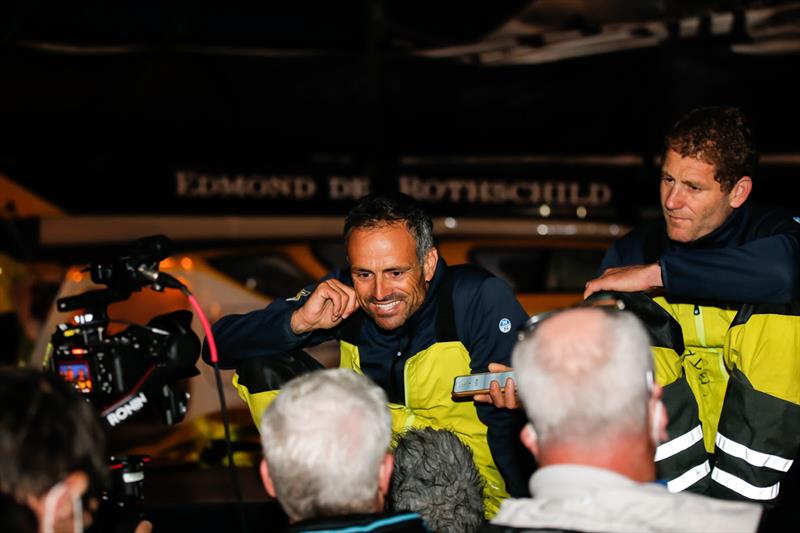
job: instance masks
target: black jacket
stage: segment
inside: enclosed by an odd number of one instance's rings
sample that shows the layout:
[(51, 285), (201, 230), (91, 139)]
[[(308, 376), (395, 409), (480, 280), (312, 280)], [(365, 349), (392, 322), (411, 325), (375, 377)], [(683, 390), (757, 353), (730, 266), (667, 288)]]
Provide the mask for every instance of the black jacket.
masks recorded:
[(746, 204), (737, 210), (715, 231), (691, 243), (679, 243), (668, 240), (664, 218), (637, 227), (610, 247), (601, 265), (600, 272), (612, 267), (646, 264), (660, 261), (664, 288), (668, 295), (726, 302), (768, 303), (785, 304), (800, 299), (800, 218), (778, 209), (770, 209)]
[(285, 533), (294, 533), (318, 531), (356, 533), (360, 532), (413, 533), (430, 533), (430, 529), (425, 524), (421, 517), (416, 513), (380, 513), (376, 514), (346, 515), (341, 516), (320, 518), (305, 520), (294, 524), (285, 529)]

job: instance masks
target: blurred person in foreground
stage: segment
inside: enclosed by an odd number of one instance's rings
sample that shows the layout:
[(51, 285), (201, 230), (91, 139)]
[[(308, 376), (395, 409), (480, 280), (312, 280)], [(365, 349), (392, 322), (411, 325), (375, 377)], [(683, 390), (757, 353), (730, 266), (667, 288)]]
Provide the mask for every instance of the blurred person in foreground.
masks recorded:
[(393, 458), (390, 451), (391, 437), (391, 422), (384, 392), (367, 378), (346, 369), (332, 369), (315, 371), (291, 380), (265, 412), (261, 424), (264, 459), (261, 464), (261, 476), (267, 493), (277, 499), (288, 516), (292, 532), (323, 530), (327, 531), (424, 532), (428, 530), (417, 513), (384, 513), (385, 497), (388, 490), (393, 468)]
[[(4, 496), (4, 505), (14, 509), (12, 514), (4, 514), (0, 519), (0, 530), (25, 529), (19, 524), (29, 524), (24, 506), (31, 510), (41, 532), (79, 533), (92, 522), (92, 514), (97, 508), (100, 491), (109, 484), (106, 450), (106, 438), (97, 415), (87, 400), (58, 376), (25, 368), (0, 368), (0, 491)], [(149, 533), (153, 525), (143, 520), (136, 529), (136, 533)]]
[(585, 297), (598, 291), (649, 292), (652, 310), (664, 317), (656, 328), (648, 324), (654, 343), (656, 381), (664, 387), (664, 399), (670, 414), (669, 439), (657, 461), (659, 473), (672, 491), (687, 490), (729, 499), (754, 500), (772, 507), (779, 499), (781, 484), (800, 449), (800, 228), (800, 218), (783, 210), (756, 205), (749, 199), (754, 186), (758, 156), (750, 129), (742, 112), (729, 106), (693, 109), (676, 123), (665, 138), (660, 191), (663, 218), (637, 227), (610, 247), (601, 265), (602, 276), (587, 283)]
[(582, 308), (560, 312), (542, 321), (533, 333), (523, 337), (514, 349), (513, 360), (519, 393), (529, 420), (521, 435), (522, 442), (537, 457), (540, 467), (530, 480), (532, 499), (507, 499), (486, 531), (503, 531), (515, 528), (547, 528), (554, 531), (629, 532), (663, 531), (753, 532), (759, 524), (761, 507), (752, 503), (723, 501), (688, 493), (672, 494), (663, 486), (655, 483), (654, 453), (659, 440), (665, 437), (666, 411), (660, 399), (661, 388), (652, 382), (652, 357), (648, 335), (636, 317), (627, 312)]
[(483, 482), (473, 460), (471, 450), (449, 430), (428, 428), (412, 428), (401, 435), (394, 452), (394, 469), (389, 496), (389, 508), (395, 511), (411, 511), (419, 513), (431, 529), (439, 533), (473, 533), (484, 523), (482, 498)]

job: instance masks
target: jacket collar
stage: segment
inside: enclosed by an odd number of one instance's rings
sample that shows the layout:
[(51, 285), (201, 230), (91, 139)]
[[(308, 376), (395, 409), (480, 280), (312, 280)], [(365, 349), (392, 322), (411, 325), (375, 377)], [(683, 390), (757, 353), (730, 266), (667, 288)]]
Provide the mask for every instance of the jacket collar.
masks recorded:
[(709, 249), (725, 247), (730, 245), (738, 241), (742, 233), (747, 228), (746, 220), (748, 220), (750, 212), (750, 204), (746, 203), (742, 206), (734, 210), (728, 218), (724, 221), (722, 225), (710, 233), (694, 241), (686, 243), (680, 243), (670, 240), (670, 244), (674, 247), (680, 249)]

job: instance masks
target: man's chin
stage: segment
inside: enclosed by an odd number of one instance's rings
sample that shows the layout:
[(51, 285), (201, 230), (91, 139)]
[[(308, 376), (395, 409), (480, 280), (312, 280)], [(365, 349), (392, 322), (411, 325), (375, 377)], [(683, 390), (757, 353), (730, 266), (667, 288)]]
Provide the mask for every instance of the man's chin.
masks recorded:
[(684, 243), (689, 242), (693, 239), (685, 229), (677, 228), (668, 224), (667, 227), (667, 234), (669, 239), (676, 242)]
[(684, 243), (689, 242), (690, 240), (684, 233), (680, 232), (672, 232), (668, 231), (668, 235), (669, 239), (675, 242)]
[(403, 325), (405, 318), (401, 315), (382, 316), (369, 313), (373, 321), (381, 328), (385, 330), (393, 330)]

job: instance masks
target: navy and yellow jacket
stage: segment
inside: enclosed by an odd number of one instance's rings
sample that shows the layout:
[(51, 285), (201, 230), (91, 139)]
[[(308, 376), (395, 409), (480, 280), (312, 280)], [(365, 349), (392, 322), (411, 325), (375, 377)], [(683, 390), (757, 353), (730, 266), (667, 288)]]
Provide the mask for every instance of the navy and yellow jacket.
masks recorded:
[[(454, 402), (450, 397), (455, 375), (486, 371), (490, 361), (509, 365), (518, 327), (526, 321), (527, 315), (506, 283), (476, 266), (464, 265), (449, 267), (440, 259), (422, 305), (401, 327), (391, 331), (381, 329), (360, 309), (336, 328), (295, 335), (291, 330), (290, 321), (293, 311), (302, 306), (315, 287), (308, 286), (293, 299), (273, 301), (267, 308), (246, 314), (222, 317), (213, 327), (222, 368), (235, 368), (243, 359), (274, 356), (333, 339), (340, 340), (341, 366), (351, 368), (368, 376), (386, 391), (392, 412), (394, 430), (399, 433), (404, 427), (423, 425), (451, 429), (471, 447), (478, 466), (487, 482), (487, 510), (491, 511), (508, 492), (514, 496), (527, 493), (527, 480), (533, 469), (532, 458), (519, 442), (519, 432), (525, 422), (524, 413), (471, 402)], [(352, 287), (349, 271), (337, 271), (329, 275)]]
[[(660, 262), (665, 294), (653, 297), (656, 311), (644, 304), (654, 348), (656, 379), (664, 388), (664, 398), (670, 418), (668, 429), (670, 440), (659, 447), (656, 457), (659, 472), (667, 481), (670, 490), (690, 490), (733, 499), (747, 499), (773, 504), (780, 493), (780, 483), (800, 450), (800, 318), (798, 271), (800, 267), (800, 220), (783, 211), (744, 206), (733, 213), (717, 230), (691, 243), (676, 243), (668, 240), (663, 219), (640, 227), (615, 243), (605, 257), (602, 268)], [(660, 308), (663, 317), (653, 320)]]
[(782, 210), (752, 206), (747, 203), (738, 209), (715, 231), (690, 243), (678, 243), (668, 239), (663, 218), (639, 226), (613, 244), (608, 250), (600, 267), (600, 274), (607, 268), (660, 262), (665, 293), (674, 297), (686, 297), (737, 303), (771, 303), (784, 304), (800, 300), (800, 219)]

